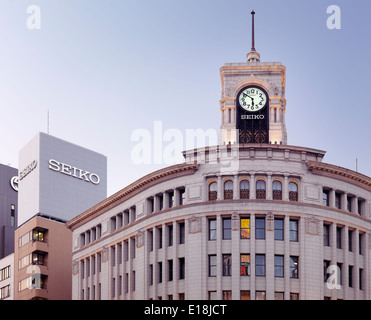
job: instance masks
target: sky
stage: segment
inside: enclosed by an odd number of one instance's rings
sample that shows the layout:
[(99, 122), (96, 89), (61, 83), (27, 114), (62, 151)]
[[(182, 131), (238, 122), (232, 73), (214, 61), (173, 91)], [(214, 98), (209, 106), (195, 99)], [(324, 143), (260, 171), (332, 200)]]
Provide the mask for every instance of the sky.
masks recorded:
[[(260, 53), (262, 62), (280, 61), (286, 68), (286, 120), (288, 144), (313, 148), (327, 151), (324, 162), (355, 170), (358, 158), (358, 172), (371, 176), (370, 126), (371, 110), (370, 90), (371, 60), (371, 2), (367, 0), (348, 1), (344, 0), (318, 1), (284, 0), (79, 0), (0, 0), (0, 163), (18, 168), (18, 151), (39, 132), (47, 132), (57, 137), (106, 155), (108, 160), (108, 196), (152, 171), (171, 165), (164, 156), (172, 144), (170, 135), (177, 134), (184, 142), (176, 145), (181, 149), (187, 148), (186, 131), (194, 129), (219, 131), (221, 87), (219, 69), (224, 63), (244, 62), (251, 46), (251, 10), (255, 10), (255, 48)], [(132, 155), (139, 146), (138, 134), (144, 132), (149, 136), (144, 164)], [(337, 5), (340, 10), (340, 29), (329, 29), (327, 22), (334, 12), (326, 13), (329, 5)]]

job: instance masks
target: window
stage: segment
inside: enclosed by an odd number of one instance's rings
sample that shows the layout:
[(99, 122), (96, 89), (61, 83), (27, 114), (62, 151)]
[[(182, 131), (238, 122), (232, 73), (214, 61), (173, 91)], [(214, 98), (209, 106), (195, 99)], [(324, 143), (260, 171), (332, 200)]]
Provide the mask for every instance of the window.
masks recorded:
[(168, 260), (168, 281), (172, 281), (173, 279), (173, 260)]
[(327, 281), (329, 277), (329, 275), (328, 268), (330, 267), (331, 261), (325, 260), (324, 261), (324, 265), (323, 263), (324, 271), (323, 269), (324, 275), (324, 282), (328, 282)]
[(153, 285), (153, 264), (150, 264), (149, 267), (149, 285)]
[(245, 180), (242, 180), (240, 183), (240, 199), (249, 199), (249, 181)]
[(185, 192), (185, 188), (181, 188), (180, 190), (179, 188), (179, 205), (184, 205), (185, 203), (185, 197), (186, 193)]
[(274, 300), (284, 300), (284, 292), (275, 292), (274, 295)]
[(233, 199), (233, 182), (230, 180), (229, 180), (224, 183), (224, 199)]
[(250, 254), (241, 254), (240, 271), (240, 275), (243, 276), (250, 276)]
[(298, 220), (293, 220), (295, 219), (291, 220), (290, 220), (289, 224), (290, 228), (290, 241), (297, 242), (298, 240)]
[(42, 242), (46, 242), (46, 237), (45, 239), (46, 231), (48, 230), (41, 228), (36, 228), (31, 232), (33, 232), (32, 239), (34, 241)]
[(231, 254), (223, 254), (223, 276), (231, 276), (231, 266), (232, 262), (231, 258)]
[(349, 265), (348, 274), (348, 275), (349, 283), (348, 281), (349, 287), (353, 287), (353, 266)]
[(335, 206), (337, 209), (341, 209), (341, 194), (339, 193), (335, 193)]
[(240, 229), (240, 233), (241, 239), (250, 239), (250, 218), (241, 218), (240, 225), (241, 223)]
[(352, 198), (351, 196), (347, 196), (347, 210), (350, 212), (352, 212)]
[(174, 191), (169, 191), (168, 194), (168, 200), (169, 208), (170, 208), (174, 207), (175, 203)]
[(212, 182), (211, 184), (210, 182), (209, 189), (209, 201), (213, 201), (217, 200), (217, 184), (216, 182)]
[(215, 291), (208, 291), (208, 300), (218, 300), (217, 297), (217, 292)]
[(266, 292), (264, 291), (256, 291), (256, 300), (266, 300)]
[(180, 222), (178, 223), (179, 227), (179, 244), (184, 244), (185, 242), (185, 224), (184, 222)]
[(223, 218), (223, 240), (230, 240), (231, 238), (231, 218)]
[(246, 290), (241, 290), (240, 293), (240, 299), (243, 300), (250, 300), (250, 291)]
[(265, 276), (265, 255), (263, 254), (257, 254), (255, 258), (256, 262), (255, 269), (256, 276)]
[(11, 204), (11, 213), (10, 217), (11, 219), (10, 226), (13, 227), (15, 226), (15, 205), (13, 204)]
[(284, 219), (280, 218), (276, 218), (275, 220), (274, 218), (274, 239), (277, 240), (284, 240)]
[(329, 206), (329, 190), (323, 190), (323, 205), (325, 206)]
[(338, 275), (338, 281), (337, 283), (341, 285), (343, 284), (342, 277), (343, 279), (342, 274), (343, 272), (342, 267), (342, 263), (337, 263)]
[(290, 300), (299, 300), (299, 293), (290, 293)]
[(173, 225), (171, 224), (169, 225), (167, 225), (168, 231), (168, 246), (173, 246)]
[(209, 277), (216, 277), (217, 275), (217, 259), (216, 255), (209, 255)]
[(256, 183), (256, 199), (266, 199), (266, 185), (264, 180), (258, 180)]
[(181, 258), (179, 258), (179, 280), (185, 279), (185, 258), (183, 257)]
[(337, 227), (336, 230), (336, 238), (337, 248), (340, 249), (342, 248), (342, 229), (341, 227)]
[(277, 180), (273, 181), (273, 199), (274, 200), (282, 200), (282, 185), (280, 181)]
[(223, 300), (232, 300), (232, 291), (228, 290), (224, 290), (222, 291), (223, 295)]
[(158, 262), (158, 283), (162, 283), (162, 262)]
[(351, 253), (353, 250), (353, 230), (348, 230), (348, 249)]
[(326, 224), (324, 224), (323, 227), (323, 236), (324, 246), (330, 246), (330, 225)]
[(258, 239), (265, 239), (265, 218), (263, 217), (259, 217), (255, 219), (255, 225), (256, 223), (255, 230), (255, 238)]
[(289, 185), (289, 201), (298, 201), (298, 185), (294, 182), (290, 182)]
[(0, 269), (0, 281), (2, 281), (10, 277), (11, 276), (10, 271), (10, 266), (7, 266), (7, 267)]
[(274, 273), (275, 277), (284, 277), (284, 256), (282, 255), (275, 255), (274, 258)]
[(209, 227), (208, 234), (208, 239), (211, 240), (216, 240), (217, 238), (217, 223), (216, 219), (209, 219), (208, 222)]
[(162, 248), (163, 244), (162, 245), (163, 240), (162, 227), (158, 227), (156, 228), (157, 232), (157, 239), (158, 241), (157, 248), (160, 249)]
[(364, 235), (363, 233), (359, 233), (359, 254), (362, 255), (363, 255), (363, 243)]
[(295, 256), (290, 256), (290, 278), (295, 278), (296, 280), (299, 276), (298, 277), (299, 267), (299, 257)]
[(363, 269), (360, 268), (359, 271), (359, 290), (363, 290)]

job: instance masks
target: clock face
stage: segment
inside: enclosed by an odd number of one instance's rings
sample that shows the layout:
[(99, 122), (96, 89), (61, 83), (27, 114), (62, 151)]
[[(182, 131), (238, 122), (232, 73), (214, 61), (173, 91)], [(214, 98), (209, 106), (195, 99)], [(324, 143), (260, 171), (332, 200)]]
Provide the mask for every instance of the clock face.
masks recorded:
[(251, 112), (255, 112), (261, 110), (265, 105), (267, 101), (267, 98), (265, 94), (261, 89), (254, 87), (250, 87), (245, 89), (240, 93), (238, 100), (239, 98), (239, 103), (242, 108), (247, 111)]

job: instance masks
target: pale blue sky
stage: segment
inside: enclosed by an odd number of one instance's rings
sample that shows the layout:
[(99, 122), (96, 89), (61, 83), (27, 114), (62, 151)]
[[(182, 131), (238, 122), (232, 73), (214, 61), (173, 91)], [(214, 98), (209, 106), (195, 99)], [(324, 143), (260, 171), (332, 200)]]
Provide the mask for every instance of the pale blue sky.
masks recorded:
[[(219, 101), (221, 92), (219, 68), (228, 62), (245, 62), (251, 39), (251, 9), (256, 11), (256, 49), (261, 55), (261, 61), (281, 61), (287, 68), (286, 98), (287, 102), (286, 120), (289, 144), (326, 150), (325, 162), (355, 170), (355, 159), (359, 158), (359, 172), (371, 176), (370, 127), (371, 52), (371, 4), (370, 0), (344, 1), (261, 0), (257, 1), (227, 0), (78, 0), (0, 0), (0, 103), (1, 117), (0, 162), (18, 167), (18, 152), (38, 131), (47, 131), (47, 110), (50, 109), (50, 134), (104, 154), (108, 157), (108, 194), (115, 192), (144, 175), (167, 165), (134, 165), (130, 155), (135, 144), (130, 137), (135, 129), (144, 128), (152, 132), (154, 121), (162, 121), (164, 130), (174, 128), (183, 132), (187, 129), (219, 129), (220, 121)], [(341, 10), (341, 30), (329, 30), (326, 25), (328, 5), (338, 5)], [(41, 30), (29, 30), (26, 25), (28, 16), (26, 12), (28, 5), (37, 5), (41, 10)]]

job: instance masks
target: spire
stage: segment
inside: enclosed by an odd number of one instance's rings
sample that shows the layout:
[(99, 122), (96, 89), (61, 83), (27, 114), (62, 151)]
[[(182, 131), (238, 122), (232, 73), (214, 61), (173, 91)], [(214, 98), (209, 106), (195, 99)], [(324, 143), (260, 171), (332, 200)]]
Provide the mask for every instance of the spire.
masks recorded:
[(251, 13), (252, 17), (252, 41), (251, 50), (247, 55), (247, 60), (249, 63), (254, 62), (260, 62), (260, 55), (255, 49), (255, 40), (254, 23), (254, 16), (255, 14), (254, 9)]
[(254, 16), (255, 14), (254, 9), (251, 13), (252, 17), (252, 42), (251, 51), (256, 51), (255, 48), (254, 30)]

